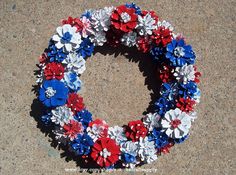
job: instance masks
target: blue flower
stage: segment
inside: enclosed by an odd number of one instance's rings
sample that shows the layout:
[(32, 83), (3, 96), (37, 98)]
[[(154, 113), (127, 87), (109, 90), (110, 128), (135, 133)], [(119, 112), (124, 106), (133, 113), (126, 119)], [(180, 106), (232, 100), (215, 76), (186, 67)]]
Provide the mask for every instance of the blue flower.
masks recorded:
[(191, 46), (190, 45), (186, 45), (183, 39), (179, 40), (172, 40), (172, 42), (167, 45), (167, 50), (166, 57), (171, 63), (171, 65), (181, 67), (186, 64), (194, 64), (195, 60), (195, 53), (193, 51)]
[(122, 155), (122, 159), (127, 163), (132, 163), (136, 162), (136, 157), (133, 155), (127, 153), (123, 153)]
[(64, 81), (66, 85), (71, 91), (75, 91), (76, 92), (80, 90), (82, 85), (82, 83), (77, 74), (73, 72), (68, 72), (64, 74)]
[(195, 82), (189, 81), (191, 82), (189, 82), (186, 84), (181, 83), (180, 86), (179, 91), (179, 95), (186, 99), (187, 97), (194, 98), (194, 97), (198, 90), (197, 85)]
[(80, 45), (80, 47), (75, 51), (79, 54), (77, 55), (80, 55), (84, 58), (89, 57), (91, 56), (94, 50), (94, 45), (90, 40), (89, 38), (85, 38)]
[(92, 115), (88, 110), (84, 109), (85, 110), (80, 111), (74, 116), (75, 120), (76, 120), (82, 123), (85, 129), (89, 126), (88, 125), (92, 120)]
[(174, 139), (174, 142), (178, 144), (179, 144), (183, 142), (188, 139), (189, 135), (187, 135), (179, 139)]
[(71, 143), (70, 141), (71, 149), (72, 147), (73, 151), (75, 151), (77, 155), (87, 155), (89, 154), (91, 150), (91, 146), (95, 145), (94, 144), (94, 143), (91, 137), (87, 134), (79, 135), (81, 134), (79, 134), (76, 139), (74, 139)]
[(155, 60), (160, 60), (164, 54), (164, 49), (161, 47), (153, 47), (150, 52), (152, 56)]
[(173, 108), (174, 104), (165, 98), (162, 97), (158, 99), (156, 103), (155, 101), (155, 111), (159, 113), (158, 114), (161, 116), (165, 116), (163, 115), (172, 108)]
[(59, 49), (57, 49), (57, 48), (51, 41), (50, 43), (47, 51), (47, 55), (49, 58), (51, 63), (52, 62), (56, 62), (54, 61), (59, 62), (61, 62), (66, 58), (68, 54), (63, 52), (63, 48)]
[(81, 16), (82, 17), (84, 16), (89, 19), (93, 16), (92, 15), (91, 10), (86, 10)]
[(160, 94), (164, 97), (168, 99), (170, 101), (171, 101), (175, 100), (178, 94), (178, 84), (176, 82), (173, 82), (169, 83), (163, 83), (161, 87)]
[(54, 107), (64, 105), (66, 102), (68, 94), (68, 90), (69, 91), (67, 87), (65, 87), (64, 83), (58, 80), (54, 80), (56, 79), (52, 80), (45, 80), (42, 85), (42, 86), (39, 91), (39, 100), (47, 107)]
[(168, 138), (169, 139), (167, 135), (164, 133), (160, 131), (155, 128), (154, 128), (153, 132), (149, 135), (148, 140), (150, 141), (154, 141), (155, 145), (156, 148), (159, 149), (167, 145), (168, 144), (169, 144)]
[(135, 3), (129, 3), (131, 4), (127, 3), (124, 5), (128, 8), (132, 8), (135, 9), (135, 13), (139, 15), (143, 14), (142, 13), (141, 8), (140, 10), (140, 6), (139, 8)]

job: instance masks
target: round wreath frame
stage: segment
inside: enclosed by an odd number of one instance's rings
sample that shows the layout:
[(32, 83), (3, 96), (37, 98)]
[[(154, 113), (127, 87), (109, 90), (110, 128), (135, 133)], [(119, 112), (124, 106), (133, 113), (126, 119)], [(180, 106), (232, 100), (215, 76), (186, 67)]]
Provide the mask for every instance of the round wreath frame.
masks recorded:
[[(52, 127), (52, 133), (59, 144), (68, 146), (68, 150), (72, 151), (75, 155), (81, 158), (89, 165), (93, 163), (102, 168), (111, 168), (124, 167), (133, 168), (140, 165), (153, 162), (159, 156), (163, 153), (168, 153), (171, 147), (184, 141), (188, 138), (191, 125), (196, 117), (194, 110), (195, 105), (199, 103), (200, 95), (200, 91), (197, 85), (199, 81), (200, 74), (194, 65), (196, 56), (190, 45), (187, 45), (185, 40), (181, 34), (174, 34), (172, 25), (168, 22), (159, 20), (159, 18), (154, 11), (143, 11), (133, 3), (129, 4), (127, 4), (116, 7), (107, 7), (97, 10), (87, 10), (81, 17), (77, 18), (68, 17), (68, 19), (62, 20), (62, 25), (57, 28), (56, 32), (50, 40), (48, 47), (39, 59), (39, 72), (37, 82), (40, 88), (38, 93), (39, 99), (44, 106), (43, 115), (39, 118), (43, 124), (48, 127)], [(139, 120), (131, 121), (126, 125), (122, 127), (117, 126), (111, 127), (103, 120), (98, 119), (93, 120), (92, 115), (86, 108), (83, 102), (83, 99), (78, 93), (83, 85), (79, 77), (86, 69), (85, 64), (88, 57), (92, 56), (95, 46), (103, 46), (104, 42), (113, 47), (118, 47), (122, 44), (129, 47), (136, 48), (141, 52), (145, 53), (153, 59), (153, 64), (160, 64), (161, 68), (157, 70), (157, 75), (161, 82), (160, 98), (157, 99), (155, 105), (155, 112), (145, 115)]]

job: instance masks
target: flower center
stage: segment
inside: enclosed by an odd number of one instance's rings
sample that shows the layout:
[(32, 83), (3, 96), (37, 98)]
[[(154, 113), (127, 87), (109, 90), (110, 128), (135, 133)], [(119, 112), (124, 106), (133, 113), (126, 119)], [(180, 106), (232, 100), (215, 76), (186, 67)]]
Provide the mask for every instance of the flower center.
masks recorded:
[(125, 12), (121, 13), (121, 18), (124, 23), (126, 23), (130, 21), (131, 20), (131, 16), (129, 14)]
[(174, 119), (176, 120), (171, 121), (171, 125), (174, 129), (178, 127), (181, 123), (182, 122), (178, 119)]
[(101, 152), (100, 150), (100, 156), (104, 157), (105, 158), (106, 158), (111, 155), (111, 151), (110, 153), (105, 147)]
[(64, 33), (62, 38), (61, 39), (61, 43), (65, 43), (63, 44), (68, 43), (69, 43), (72, 37), (72, 36), (69, 32), (65, 32), (67, 33)]
[(45, 92), (47, 98), (50, 98), (54, 96), (56, 92), (57, 91), (52, 88), (52, 87), (48, 87)]
[(177, 57), (183, 57), (185, 54), (184, 50), (186, 50), (182, 47), (176, 47), (174, 50), (174, 55)]

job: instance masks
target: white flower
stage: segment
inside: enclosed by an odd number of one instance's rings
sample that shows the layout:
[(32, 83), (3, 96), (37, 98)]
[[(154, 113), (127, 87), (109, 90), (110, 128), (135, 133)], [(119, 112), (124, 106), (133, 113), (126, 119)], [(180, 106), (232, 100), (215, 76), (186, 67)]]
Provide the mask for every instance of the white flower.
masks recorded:
[(90, 21), (91, 19), (91, 23), (93, 30), (94, 28), (94, 32), (108, 31), (111, 21), (110, 23), (110, 17), (112, 12), (114, 8), (112, 7), (105, 7), (104, 9), (100, 9), (95, 11), (93, 11)]
[(158, 27), (163, 27), (170, 30), (171, 31), (175, 30), (174, 29), (172, 25), (168, 22), (164, 20), (162, 21), (158, 21), (158, 25), (157, 23)]
[(106, 122), (103, 120), (99, 121), (102, 123), (96, 123), (92, 124), (92, 126), (87, 127), (87, 130), (86, 128), (88, 135), (93, 139), (94, 143), (98, 138), (102, 137), (106, 137), (107, 135), (108, 126)]
[(138, 26), (137, 24), (136, 29), (140, 32), (138, 33), (142, 36), (145, 35), (149, 34), (147, 35), (152, 35), (152, 30), (156, 29), (157, 27), (155, 19), (152, 18), (150, 13), (148, 13), (143, 17), (139, 15), (138, 18)]
[(182, 67), (176, 67), (175, 70), (174, 74), (173, 74), (179, 82), (183, 82), (183, 84), (187, 84), (188, 81), (194, 81), (195, 77), (195, 73), (194, 66), (192, 65), (188, 65), (186, 64)]
[(130, 32), (128, 33), (123, 35), (121, 39), (121, 42), (126, 46), (131, 47), (136, 45), (137, 33), (135, 32)]
[(74, 53), (69, 53), (69, 55), (65, 58), (67, 59), (64, 59), (62, 63), (67, 64), (66, 67), (68, 71), (71, 71), (76, 73), (77, 74), (82, 74), (86, 69), (85, 65), (86, 61), (84, 60), (82, 56), (78, 56), (78, 53), (77, 55), (74, 51)]
[(51, 119), (52, 121), (53, 122), (57, 124), (60, 124), (62, 127), (64, 124), (68, 124), (71, 119), (73, 119), (73, 113), (70, 108), (69, 108), (66, 106), (61, 106), (57, 107), (51, 111), (52, 113)]
[(79, 78), (76, 73), (69, 71), (70, 72), (65, 72), (64, 74), (64, 78), (62, 80), (66, 85), (67, 86), (74, 91), (77, 91), (81, 89), (82, 83), (80, 79)]
[(60, 26), (56, 29), (57, 33), (58, 34), (53, 35), (52, 40), (56, 42), (55, 46), (59, 49), (64, 48), (66, 52), (67, 51), (70, 52), (75, 48), (79, 46), (81, 42), (82, 42), (80, 32), (76, 33), (77, 28), (72, 26), (68, 24), (64, 24), (66, 25)]
[(191, 118), (187, 113), (183, 112), (178, 108), (174, 109), (176, 110), (169, 110), (165, 115), (161, 122), (161, 123), (163, 130), (166, 134), (168, 136), (174, 139), (179, 139), (187, 135), (191, 126)]
[(143, 118), (143, 122), (145, 126), (150, 130), (148, 131), (153, 131), (153, 129), (159, 127), (159, 123), (158, 123), (160, 119), (160, 115), (157, 113), (151, 114), (153, 113), (150, 113), (148, 114)]
[(102, 31), (100, 32), (96, 32), (92, 34), (90, 39), (92, 43), (96, 44), (94, 45), (97, 46), (103, 46), (103, 44), (107, 41), (106, 38), (106, 33)]
[[(125, 153), (130, 155), (136, 158), (138, 153), (138, 142), (127, 141), (122, 143), (121, 142), (120, 149), (123, 154)], [(140, 163), (140, 162), (136, 160), (137, 161), (135, 161), (131, 163), (123, 162), (123, 166), (132, 168), (136, 167), (134, 166)]]
[(124, 130), (123, 128), (118, 126), (113, 126), (115, 127), (109, 127), (108, 129), (108, 133), (109, 137), (117, 142), (117, 144), (121, 144), (119, 143), (126, 141), (127, 139), (125, 135)]
[(149, 164), (150, 163), (156, 160), (157, 158), (157, 152), (156, 150), (154, 141), (150, 141), (149, 142), (148, 137), (143, 138), (141, 137), (138, 143), (138, 154), (140, 157), (142, 161), (144, 161)]

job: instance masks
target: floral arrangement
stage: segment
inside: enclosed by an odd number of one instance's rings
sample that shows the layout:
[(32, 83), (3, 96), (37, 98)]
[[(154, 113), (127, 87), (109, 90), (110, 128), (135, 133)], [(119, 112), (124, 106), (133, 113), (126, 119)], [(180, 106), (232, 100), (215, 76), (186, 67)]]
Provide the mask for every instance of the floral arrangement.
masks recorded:
[[(37, 82), (40, 86), (39, 95), (39, 99), (45, 107), (47, 109), (41, 119), (45, 125), (53, 127), (53, 133), (60, 144), (64, 144), (76, 155), (81, 157), (89, 162), (92, 161), (102, 168), (118, 167), (119, 166), (130, 168), (155, 161), (162, 154), (168, 153), (171, 147), (184, 141), (189, 137), (189, 133), (192, 123), (196, 118), (195, 105), (199, 103), (200, 95), (200, 91), (197, 85), (199, 81), (200, 74), (194, 65), (196, 56), (191, 46), (186, 43), (186, 41), (181, 34), (174, 34), (172, 25), (166, 21), (161, 21), (154, 11), (143, 11), (133, 3), (114, 7), (107, 7), (97, 10), (88, 10), (80, 17), (76, 18), (68, 17), (68, 19), (62, 20), (61, 26), (57, 27), (56, 32), (51, 38), (48, 47), (40, 57), (40, 71)], [(104, 45), (106, 43), (116, 48), (122, 45), (129, 47), (136, 48), (141, 52), (146, 53), (151, 55), (150, 59), (160, 64), (161, 68), (156, 71), (162, 83), (160, 93), (160, 98), (156, 100), (154, 113), (150, 113), (144, 116), (139, 120), (131, 121), (126, 125), (122, 127), (118, 126), (111, 127), (103, 120), (97, 119), (93, 120), (93, 115), (87, 110), (82, 97), (78, 94), (83, 84), (79, 77), (86, 69), (86, 59), (92, 55), (95, 47)]]

